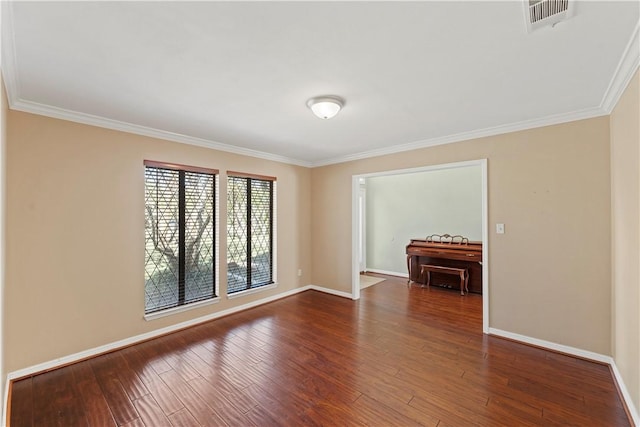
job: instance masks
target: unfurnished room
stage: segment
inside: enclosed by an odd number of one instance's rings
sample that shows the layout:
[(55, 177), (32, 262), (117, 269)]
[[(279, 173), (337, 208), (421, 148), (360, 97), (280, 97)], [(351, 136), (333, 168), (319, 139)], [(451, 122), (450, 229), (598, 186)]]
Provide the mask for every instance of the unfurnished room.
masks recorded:
[(0, 426), (260, 426), (640, 426), (640, 2), (568, 0), (441, 1), (1, 1), (0, 234)]

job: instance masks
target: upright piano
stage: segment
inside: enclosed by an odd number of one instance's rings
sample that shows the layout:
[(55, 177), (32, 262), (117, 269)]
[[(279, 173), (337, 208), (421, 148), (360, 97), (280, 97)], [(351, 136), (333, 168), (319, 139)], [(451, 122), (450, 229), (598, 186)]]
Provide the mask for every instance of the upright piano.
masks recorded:
[[(411, 239), (410, 243), (406, 246), (407, 264), (410, 282), (422, 283), (424, 279), (420, 274), (422, 264), (429, 264), (447, 267), (467, 268), (469, 275), (468, 287), (470, 292), (482, 294), (482, 243), (471, 241), (461, 236), (445, 235), (431, 235), (424, 239)], [(460, 278), (451, 275), (432, 273), (432, 283), (455, 289), (459, 289)]]

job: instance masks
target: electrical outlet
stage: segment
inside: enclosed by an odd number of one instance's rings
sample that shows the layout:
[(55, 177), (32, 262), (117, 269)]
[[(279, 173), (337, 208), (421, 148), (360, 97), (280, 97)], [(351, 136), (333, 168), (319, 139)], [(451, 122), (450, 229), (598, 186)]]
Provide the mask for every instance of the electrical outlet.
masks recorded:
[(302, 275), (302, 269), (298, 269), (298, 277), (301, 277)]

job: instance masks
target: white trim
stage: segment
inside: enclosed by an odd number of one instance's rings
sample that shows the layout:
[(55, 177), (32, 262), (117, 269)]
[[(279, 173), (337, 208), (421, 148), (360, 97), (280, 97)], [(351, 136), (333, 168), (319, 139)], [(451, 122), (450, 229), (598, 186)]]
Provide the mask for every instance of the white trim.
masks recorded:
[(396, 170), (392, 170), (369, 173), (358, 175), (358, 177), (367, 178), (373, 177), (390, 176), (423, 172), (428, 171), (433, 171), (449, 169), (462, 168), (472, 166), (479, 166), (484, 159), (479, 160), (473, 160), (439, 164)]
[(214, 283), (215, 295), (220, 296), (220, 231), (221, 227), (220, 220), (220, 176), (218, 172), (214, 177), (215, 192), (214, 209), (215, 224), (214, 229), (214, 249), (215, 255), (214, 264), (215, 272)]
[(489, 300), (489, 230), (488, 201), (488, 160), (485, 159), (480, 160), (482, 183), (482, 221), (482, 239), (483, 247), (482, 251), (483, 267), (482, 281), (483, 303), (483, 333), (488, 334), (489, 332), (490, 319)]
[[(311, 168), (396, 153), (512, 132), (601, 116), (609, 113), (602, 106), (496, 126), (448, 135), (342, 156), (312, 162), (230, 145), (214, 141), (174, 133), (55, 107), (20, 99), (20, 88), (18, 80), (13, 27), (12, 23), (11, 2), (2, 2), (2, 7), (7, 7), (7, 17), (3, 26), (3, 39), (8, 43), (3, 43), (3, 73), (8, 96), (9, 105), (12, 109), (80, 123), (156, 138), (214, 149), (222, 151)], [(630, 46), (626, 51), (633, 53)], [(637, 28), (634, 36), (637, 40)]]
[[(235, 307), (146, 333), (56, 359), (26, 368), (8, 373), (6, 378), (4, 391), (3, 408), (5, 414), (7, 413), (9, 389), (10, 382), (15, 379), (25, 377), (66, 365), (81, 360), (151, 339), (169, 333), (264, 304), (309, 290), (315, 290), (329, 294), (352, 299), (352, 295), (348, 293), (314, 285), (308, 285), (303, 287), (290, 290), (280, 294)], [(608, 356), (521, 335), (490, 327), (489, 334), (499, 336), (549, 349), (554, 350), (607, 364), (611, 367), (616, 380), (635, 424), (640, 426), (640, 417), (626, 386), (613, 359)]]
[(151, 321), (160, 318), (168, 316), (198, 308), (214, 304), (220, 302), (220, 297), (214, 297), (209, 299), (191, 303), (175, 307), (169, 308), (156, 312), (144, 315), (144, 320)]
[[(482, 281), (483, 297), (483, 333), (489, 333), (489, 272), (488, 205), (488, 175), (487, 159), (474, 160), (425, 166), (403, 169), (352, 175), (352, 293), (354, 301), (360, 298), (360, 271), (358, 247), (359, 243), (358, 233), (359, 227), (358, 203), (359, 193), (359, 182), (361, 178), (377, 177), (422, 172), (477, 166), (481, 166), (482, 184), (482, 213), (483, 273)], [(366, 269), (368, 271), (398, 276), (402, 273), (382, 271), (384, 270)], [(408, 274), (403, 274), (399, 277), (408, 277)]]
[(367, 268), (365, 272), (370, 272), (379, 274), (383, 274), (397, 277), (408, 278), (408, 273), (404, 272), (404, 273), (399, 272), (395, 272), (383, 270)]
[(611, 81), (605, 93), (601, 102), (601, 107), (608, 115), (612, 112), (637, 69), (640, 65), (640, 22), (636, 26), (615, 71)]
[(609, 356), (581, 349), (531, 337), (494, 328), (489, 328), (489, 335), (493, 335), (506, 338), (524, 343), (567, 354), (607, 364), (611, 364), (614, 360)]
[(635, 425), (640, 427), (640, 418), (638, 410), (635, 406), (634, 402), (618, 369), (614, 359), (610, 356), (556, 343), (506, 331), (495, 328), (489, 328), (489, 334), (495, 336), (507, 338), (515, 341), (540, 347), (549, 350), (559, 352), (608, 365), (611, 369), (615, 381), (616, 381), (620, 391), (621, 397), (624, 401)]
[(352, 266), (351, 271), (352, 274), (351, 281), (352, 286), (351, 289), (353, 301), (360, 299), (360, 273), (359, 250), (360, 243), (359, 232), (360, 226), (359, 222), (360, 218), (359, 211), (360, 183), (361, 176), (352, 175), (352, 191), (351, 200), (352, 204), (351, 217), (351, 238), (352, 258), (351, 262)]
[(5, 418), (8, 416), (8, 404), (10, 381), (8, 374), (6, 378), (4, 378), (5, 382), (3, 401), (3, 406), (1, 411), (0, 412), (2, 412), (2, 417), (0, 420), (0, 425), (6, 425), (3, 423), (7, 423), (10, 421), (9, 420)]
[[(8, 407), (8, 395), (9, 385), (12, 380), (25, 377), (64, 366), (68, 364), (109, 352), (189, 327), (271, 302), (310, 290), (314, 290), (351, 299), (351, 295), (344, 292), (313, 285), (309, 285), (297, 288), (272, 296), (190, 320), (131, 337), (69, 355), (8, 373), (6, 377), (3, 408), (5, 412)], [(4, 422), (0, 419), (0, 426)]]
[(272, 283), (272, 284), (260, 286), (261, 287), (252, 288), (245, 290), (232, 293), (227, 295), (227, 299), (233, 299), (261, 292), (276, 288), (278, 283)]
[(631, 396), (620, 373), (614, 360), (612, 360), (610, 364), (611, 369), (613, 373), (615, 380), (617, 383), (623, 399), (631, 416), (633, 421), (636, 426), (640, 426), (640, 415), (638, 409), (635, 405)]
[(558, 114), (438, 137), (316, 161), (312, 162), (230, 145), (214, 141), (165, 131), (50, 106), (20, 99), (19, 81), (18, 81), (11, 2), (2, 2), (2, 7), (7, 8), (3, 14), (2, 38), (8, 42), (3, 43), (2, 56), (2, 69), (10, 108), (16, 110), (140, 135), (209, 148), (232, 153), (306, 167), (317, 167), (397, 153), (429, 147), (558, 124), (597, 117), (610, 114), (640, 63), (639, 33), (640, 25), (636, 25), (610, 83), (599, 106)]
[[(9, 385), (11, 381), (67, 365), (85, 359), (116, 350), (144, 341), (189, 327), (271, 302), (309, 290), (313, 290), (341, 297), (352, 299), (352, 295), (345, 292), (335, 290), (314, 285), (309, 285), (294, 289), (272, 296), (197, 318), (114, 342), (55, 359), (8, 373), (6, 377), (3, 408), (5, 415), (8, 407), (8, 397)], [(0, 420), (0, 425), (3, 425), (4, 420)]]
[(340, 291), (315, 285), (309, 285), (304, 289), (314, 290), (333, 295), (341, 297), (355, 300), (357, 298), (353, 298), (353, 295), (348, 293), (349, 292)]
[(10, 101), (10, 108), (15, 110), (98, 127), (115, 130), (160, 139), (208, 148), (221, 151), (294, 165), (310, 167), (312, 163), (283, 156), (246, 148), (231, 145), (207, 139), (195, 137), (148, 127), (89, 114), (74, 111), (19, 99)]
[(278, 263), (278, 238), (277, 240), (278, 232), (278, 224), (277, 203), (278, 199), (277, 194), (277, 181), (272, 181), (272, 202), (273, 208), (271, 213), (272, 217), (272, 229), (271, 233), (272, 245), (272, 281), (277, 284), (278, 280), (278, 271), (277, 267)]
[(366, 213), (366, 185), (363, 178), (359, 183), (359, 190), (358, 213), (359, 217), (358, 226), (358, 233), (359, 239), (358, 243), (359, 247), (359, 267), (360, 271), (366, 271), (367, 248), (366, 237), (366, 226), (367, 222)]
[[(307, 285), (302, 287), (286, 291), (279, 294), (244, 304), (224, 310), (179, 323), (121, 340), (55, 359), (8, 373), (7, 376), (7, 384), (12, 380), (36, 374), (88, 358), (129, 346), (144, 341), (212, 320), (229, 315), (297, 294), (309, 290), (314, 290), (334, 295), (351, 299), (351, 295), (345, 292), (335, 290), (313, 285)], [(5, 391), (5, 403), (7, 398)]]
[[(596, 107), (508, 124), (423, 140), (326, 159), (312, 162), (222, 143), (215, 141), (171, 132), (88, 114), (46, 105), (20, 99), (14, 100), (14, 95), (9, 95), (9, 104), (11, 109), (73, 122), (181, 143), (198, 146), (231, 153), (311, 168), (341, 163), (425, 148), (525, 130), (607, 115), (609, 113), (600, 107)], [(7, 92), (11, 93), (12, 89), (7, 83)]]
[(434, 138), (372, 150), (362, 152), (328, 159), (319, 161), (311, 162), (311, 167), (317, 167), (381, 156), (446, 144), (464, 141), (542, 127), (564, 123), (607, 115), (608, 113), (600, 107), (594, 107), (576, 111), (559, 114), (502, 125)]
[[(310, 285), (305, 287), (297, 288), (275, 295), (210, 314), (138, 335), (62, 357), (8, 373), (7, 378), (9, 380), (28, 376), (49, 370), (125, 347), (160, 336), (202, 323), (274, 301), (311, 289)], [(315, 287), (314, 289), (322, 291), (324, 289)]]

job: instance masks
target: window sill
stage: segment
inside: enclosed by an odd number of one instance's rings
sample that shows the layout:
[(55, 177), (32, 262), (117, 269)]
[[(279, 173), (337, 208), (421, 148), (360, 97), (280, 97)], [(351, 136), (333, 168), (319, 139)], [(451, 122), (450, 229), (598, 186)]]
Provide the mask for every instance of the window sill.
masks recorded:
[(213, 298), (184, 305), (167, 309), (149, 314), (144, 315), (144, 319), (147, 321), (153, 320), (164, 317), (183, 312), (213, 304), (220, 302), (220, 297), (215, 297)]
[(268, 290), (273, 289), (277, 287), (277, 283), (274, 283), (267, 285), (256, 288), (245, 290), (246, 291), (241, 291), (227, 295), (227, 299), (231, 299), (238, 298), (244, 296), (249, 295)]

